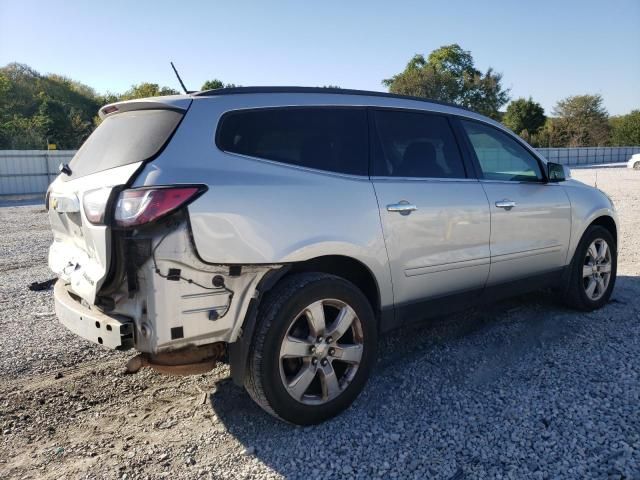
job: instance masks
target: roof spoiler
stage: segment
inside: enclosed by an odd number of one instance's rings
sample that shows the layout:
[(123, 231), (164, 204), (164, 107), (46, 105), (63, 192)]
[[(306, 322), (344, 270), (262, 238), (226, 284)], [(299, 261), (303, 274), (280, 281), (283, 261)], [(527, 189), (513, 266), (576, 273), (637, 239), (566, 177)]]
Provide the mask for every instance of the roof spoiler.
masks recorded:
[(163, 96), (117, 102), (106, 105), (99, 109), (99, 118), (104, 119), (110, 115), (123, 112), (137, 110), (162, 109), (179, 111), (183, 112), (187, 110), (192, 102), (192, 98), (185, 96), (179, 96)]

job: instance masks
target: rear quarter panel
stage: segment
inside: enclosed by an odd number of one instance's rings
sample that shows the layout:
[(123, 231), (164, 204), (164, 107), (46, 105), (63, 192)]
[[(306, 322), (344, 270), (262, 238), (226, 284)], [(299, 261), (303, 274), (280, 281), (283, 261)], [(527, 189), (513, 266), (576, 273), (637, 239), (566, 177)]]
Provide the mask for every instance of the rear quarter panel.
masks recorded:
[(136, 181), (135, 186), (186, 183), (208, 184), (209, 190), (188, 207), (194, 243), (199, 255), (205, 262), (216, 264), (276, 264), (302, 261), (325, 255), (344, 255), (362, 262), (377, 278), (383, 308), (393, 303), (388, 261), (374, 189), (368, 178), (315, 171), (222, 152), (214, 144), (215, 131), (220, 116), (226, 111), (245, 107), (283, 105), (271, 96), (260, 102), (253, 95), (196, 99), (170, 143), (156, 160), (147, 165)]

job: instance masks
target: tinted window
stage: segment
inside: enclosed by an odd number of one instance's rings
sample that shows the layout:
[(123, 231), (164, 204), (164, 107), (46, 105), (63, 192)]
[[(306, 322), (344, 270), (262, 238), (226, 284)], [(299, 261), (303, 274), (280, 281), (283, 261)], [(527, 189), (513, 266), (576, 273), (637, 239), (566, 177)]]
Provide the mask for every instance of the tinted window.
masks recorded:
[(522, 181), (538, 181), (543, 179), (538, 161), (521, 145), (513, 138), (493, 127), (470, 121), (461, 121), (462, 125), (466, 131), (474, 150), (482, 171), (483, 178), (493, 180)]
[(109, 116), (105, 119), (89, 137), (70, 162), (71, 176), (61, 175), (62, 180), (68, 180), (112, 168), (148, 159), (157, 153), (169, 138), (182, 118), (182, 113), (170, 110), (139, 110), (124, 112)]
[(332, 108), (282, 108), (235, 112), (229, 113), (224, 116), (218, 131), (217, 144), (224, 151), (262, 158), (299, 166), (349, 174), (368, 175), (367, 144), (367, 130), (366, 111), (362, 109)]
[(465, 173), (459, 150), (447, 118), (443, 116), (411, 112), (377, 110), (374, 114), (378, 138), (374, 153), (375, 175), (401, 177), (465, 178)]

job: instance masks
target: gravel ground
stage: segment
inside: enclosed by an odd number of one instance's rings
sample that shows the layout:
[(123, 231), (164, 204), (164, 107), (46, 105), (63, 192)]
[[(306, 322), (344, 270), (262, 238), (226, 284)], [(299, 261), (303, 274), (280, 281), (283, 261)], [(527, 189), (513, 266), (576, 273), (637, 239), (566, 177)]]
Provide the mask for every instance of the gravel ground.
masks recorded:
[(0, 271), (3, 277), (0, 289), (0, 478), (9, 478), (315, 478), (640, 478), (640, 171), (612, 168), (574, 171), (574, 177), (593, 185), (597, 171), (597, 184), (613, 198), (619, 210), (622, 232), (617, 285), (611, 303), (599, 311), (581, 315), (557, 305), (549, 294), (539, 293), (438, 320), (426, 327), (402, 330), (381, 340), (379, 363), (365, 391), (348, 412), (318, 427), (293, 427), (276, 421), (253, 404), (246, 394), (232, 384), (225, 365), (210, 374), (192, 377), (167, 377), (148, 371), (126, 377), (121, 370), (130, 354), (109, 351), (71, 335), (54, 319), (52, 292), (29, 292), (29, 282), (50, 278), (46, 265), (47, 248), (51, 239), (44, 210), (39, 206), (0, 207)]

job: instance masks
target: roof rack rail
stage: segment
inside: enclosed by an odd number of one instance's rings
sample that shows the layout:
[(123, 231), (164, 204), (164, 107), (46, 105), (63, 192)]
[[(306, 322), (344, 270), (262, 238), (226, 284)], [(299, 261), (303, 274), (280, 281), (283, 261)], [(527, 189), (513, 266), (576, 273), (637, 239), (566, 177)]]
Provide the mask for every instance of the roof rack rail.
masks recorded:
[(418, 101), (447, 106), (477, 113), (466, 107), (447, 102), (439, 101), (421, 97), (395, 94), (383, 92), (325, 87), (278, 86), (254, 86), (250, 87), (238, 87), (222, 88), (197, 92), (192, 94), (195, 96), (212, 96), (236, 94), (282, 93), (315, 93), (372, 96)]

